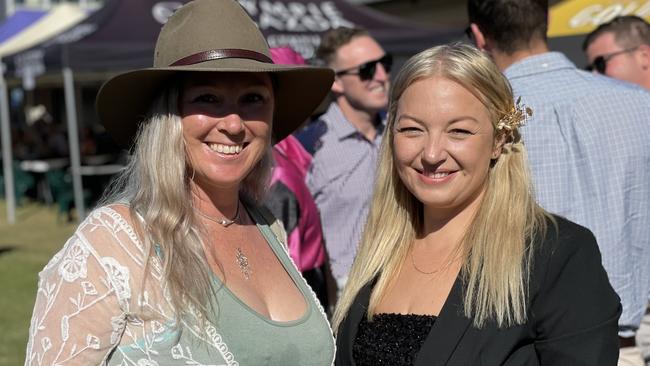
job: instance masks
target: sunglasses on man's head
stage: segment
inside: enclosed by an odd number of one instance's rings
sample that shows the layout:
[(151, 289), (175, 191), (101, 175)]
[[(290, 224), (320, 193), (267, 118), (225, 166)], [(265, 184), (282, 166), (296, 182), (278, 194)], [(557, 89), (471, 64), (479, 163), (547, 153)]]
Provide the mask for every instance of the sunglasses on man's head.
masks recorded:
[(591, 71), (595, 70), (601, 74), (605, 74), (607, 67), (607, 62), (611, 60), (614, 57), (618, 55), (634, 51), (639, 47), (635, 47), (622, 50), (608, 54), (599, 56), (594, 59), (593, 62), (585, 67), (585, 71)]
[(358, 66), (336, 72), (336, 76), (347, 75), (359, 75), (360, 80), (364, 81), (371, 80), (374, 76), (376, 72), (376, 68), (378, 63), (382, 65), (386, 73), (389, 73), (391, 69), (393, 61), (393, 58), (391, 54), (386, 54), (379, 59), (370, 61)]

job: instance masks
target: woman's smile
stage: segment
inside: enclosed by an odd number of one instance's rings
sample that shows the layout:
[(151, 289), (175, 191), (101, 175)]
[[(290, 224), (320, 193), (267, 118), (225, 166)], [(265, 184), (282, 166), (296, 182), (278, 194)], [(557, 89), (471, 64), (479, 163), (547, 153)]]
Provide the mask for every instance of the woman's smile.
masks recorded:
[(438, 170), (434, 171), (420, 171), (416, 170), (419, 174), (420, 180), (421, 178), (422, 183), (432, 185), (444, 184), (449, 182), (455, 178), (457, 171), (442, 171)]
[(226, 155), (239, 155), (242, 151), (244, 147), (244, 144), (238, 144), (234, 145), (215, 143), (206, 143), (207, 146), (214, 152)]

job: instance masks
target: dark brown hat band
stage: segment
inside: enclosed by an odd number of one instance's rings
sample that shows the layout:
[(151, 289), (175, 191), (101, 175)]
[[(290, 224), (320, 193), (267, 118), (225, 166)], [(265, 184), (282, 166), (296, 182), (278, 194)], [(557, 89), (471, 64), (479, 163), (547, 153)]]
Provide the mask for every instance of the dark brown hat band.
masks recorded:
[(203, 51), (183, 58), (171, 64), (170, 66), (185, 66), (213, 60), (231, 58), (241, 58), (250, 59), (265, 63), (273, 63), (272, 59), (261, 53), (249, 50), (241, 49), (214, 49), (216, 50)]

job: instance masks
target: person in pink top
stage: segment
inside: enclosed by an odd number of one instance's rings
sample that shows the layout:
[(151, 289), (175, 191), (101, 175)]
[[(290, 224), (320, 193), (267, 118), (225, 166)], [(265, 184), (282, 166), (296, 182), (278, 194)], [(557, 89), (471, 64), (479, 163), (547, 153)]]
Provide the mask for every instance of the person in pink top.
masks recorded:
[[(289, 254), (304, 277), (317, 295), (323, 305), (326, 309), (328, 304), (326, 273), (327, 269), (327, 257), (323, 243), (323, 236), (319, 213), (315, 203), (305, 182), (305, 178), (312, 158), (302, 145), (293, 135), (290, 135), (274, 145), (273, 150), (274, 165), (269, 192), (265, 203), (275, 216), (282, 221), (288, 236), (288, 242)], [(302, 65), (305, 61), (300, 54), (287, 47), (279, 47), (270, 50), (273, 61), (277, 64)]]

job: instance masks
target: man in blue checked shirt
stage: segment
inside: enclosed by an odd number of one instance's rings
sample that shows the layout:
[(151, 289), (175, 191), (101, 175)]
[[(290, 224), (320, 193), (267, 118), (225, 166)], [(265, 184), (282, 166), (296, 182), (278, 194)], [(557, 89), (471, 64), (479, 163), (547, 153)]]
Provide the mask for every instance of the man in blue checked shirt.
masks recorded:
[(522, 130), (523, 138), (528, 150), (538, 201), (545, 208), (591, 229), (596, 236), (610, 281), (621, 299), (623, 310), (619, 323), (620, 365), (644, 365), (634, 337), (646, 309), (650, 279), (650, 94), (638, 87), (580, 70), (561, 53), (549, 51), (546, 40), (548, 5), (546, 0), (468, 0), (469, 27), (468, 34), (477, 46), (489, 54), (511, 82), (515, 97), (521, 96), (523, 103), (533, 109), (533, 116)]
[[(585, 37), (583, 49), (589, 62), (586, 69), (590, 71), (606, 75), (613, 78), (637, 84), (650, 91), (650, 24), (643, 18), (631, 15), (617, 17), (606, 23), (600, 25)], [(650, 314), (647, 310), (637, 333), (636, 339), (645, 359), (646, 365), (650, 365)]]
[(388, 103), (389, 79), (392, 57), (363, 29), (342, 27), (325, 32), (315, 57), (334, 70), (336, 76), (331, 90), (334, 101), (320, 118), (297, 135), (307, 150), (314, 155), (307, 177), (307, 183), (321, 214), (324, 235), (332, 272), (340, 292), (346, 281), (366, 220), (371, 197), (380, 143), (384, 127), (383, 115)]

